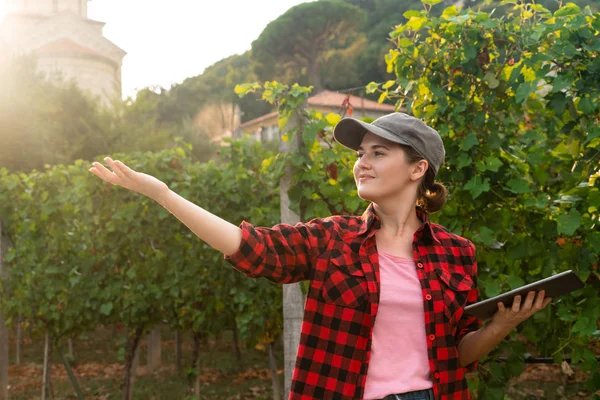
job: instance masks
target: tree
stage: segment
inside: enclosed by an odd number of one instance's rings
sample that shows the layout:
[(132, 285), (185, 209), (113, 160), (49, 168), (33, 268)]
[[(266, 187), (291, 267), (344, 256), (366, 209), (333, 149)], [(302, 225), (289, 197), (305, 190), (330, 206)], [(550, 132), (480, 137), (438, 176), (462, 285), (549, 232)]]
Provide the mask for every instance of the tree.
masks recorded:
[(353, 41), (356, 36), (357, 27), (361, 24), (364, 14), (359, 8), (339, 1), (327, 0), (301, 4), (292, 8), (274, 21), (268, 24), (257, 40), (252, 43), (252, 56), (261, 66), (259, 74), (261, 78), (272, 79), (278, 69), (281, 75), (281, 66), (292, 72), (296, 79), (301, 76), (307, 76), (309, 84), (315, 87), (315, 91), (319, 93), (323, 88), (319, 65), (325, 53), (329, 50), (346, 47)]
[(252, 98), (240, 99), (233, 92), (235, 85), (240, 82), (257, 80), (254, 70), (254, 64), (250, 57), (249, 51), (240, 55), (234, 55), (221, 60), (207, 68), (202, 74), (186, 79), (181, 83), (173, 86), (167, 91), (163, 93), (163, 100), (158, 118), (160, 122), (169, 121), (175, 123), (179, 123), (186, 118), (192, 118), (206, 105), (210, 103), (230, 103), (239, 104), (245, 112), (245, 119), (253, 119), (270, 111), (270, 107), (264, 103), (256, 101)]
[[(426, 0), (426, 11), (409, 11), (407, 22), (397, 26), (391, 35), (396, 45), (385, 58), (397, 78), (381, 85), (370, 84), (371, 91), (380, 88), (380, 99), (398, 98), (398, 104), (437, 129), (445, 142), (446, 163), (437, 176), (449, 188), (451, 195), (439, 218), (442, 225), (477, 244), (478, 284), (484, 299), (565, 270), (573, 269), (586, 284), (585, 288), (557, 299), (546, 310), (518, 327), (514, 333), (528, 340), (527, 348), (521, 340), (506, 340), (479, 363), (480, 376), (473, 384), (480, 398), (503, 398), (506, 382), (523, 371), (526, 350), (551, 357), (558, 362), (570, 357), (572, 363), (591, 373), (584, 387), (595, 393), (600, 387), (599, 365), (593, 350), (598, 340), (597, 322), (600, 318), (599, 275), (600, 240), (597, 211), (600, 198), (598, 159), (600, 152), (600, 68), (598, 32), (600, 28), (600, 14), (569, 2), (552, 13), (540, 4), (511, 0), (510, 9), (502, 18), (494, 18), (486, 12), (468, 10), (460, 11), (455, 5), (430, 13), (431, 6), (440, 0)], [(499, 362), (499, 355), (509, 354), (505, 362)]]
[(392, 46), (391, 42), (388, 39), (389, 32), (398, 24), (405, 20), (404, 13), (409, 10), (423, 8), (420, 0), (401, 1), (391, 0), (345, 0), (347, 3), (355, 5), (366, 11), (366, 17), (363, 23), (362, 29), (365, 33), (367, 42), (367, 46), (358, 54), (354, 64), (358, 66), (357, 70), (358, 78), (353, 86), (359, 86), (371, 81), (381, 82), (393, 78), (391, 74), (386, 72), (386, 67), (384, 56)]
[(112, 151), (112, 134), (111, 130), (114, 120), (111, 111), (101, 108), (97, 100), (86, 95), (72, 81), (56, 85), (46, 81), (43, 76), (36, 72), (35, 59), (23, 57), (4, 63), (0, 66), (0, 81), (4, 82), (0, 95), (0, 165), (12, 170), (25, 171), (43, 168), (44, 164), (68, 164), (79, 158), (90, 159), (98, 154)]
[(229, 103), (212, 103), (203, 107), (194, 118), (194, 125), (209, 138), (214, 139), (228, 133), (233, 133), (239, 125), (239, 109), (236, 105)]

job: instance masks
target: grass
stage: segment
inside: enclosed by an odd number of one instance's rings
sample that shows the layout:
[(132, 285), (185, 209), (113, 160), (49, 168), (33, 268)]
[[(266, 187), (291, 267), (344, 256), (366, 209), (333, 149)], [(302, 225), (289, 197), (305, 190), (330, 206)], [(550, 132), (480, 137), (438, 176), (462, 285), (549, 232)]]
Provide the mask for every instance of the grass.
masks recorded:
[[(270, 378), (266, 353), (255, 349), (242, 349), (244, 368), (240, 366), (235, 356), (231, 332), (223, 332), (221, 337), (204, 339), (201, 348), (201, 396), (199, 400), (234, 399), (272, 400)], [(100, 327), (94, 332), (73, 339), (76, 375), (86, 399), (101, 400), (122, 398), (123, 368), (119, 350), (123, 345), (124, 333), (111, 327)], [(192, 343), (191, 337), (184, 335), (182, 345), (183, 372), (179, 373), (175, 366), (175, 346), (173, 334), (163, 328), (162, 335), (162, 367), (150, 374), (145, 366), (146, 344), (142, 342), (137, 378), (135, 382), (134, 400), (180, 399), (190, 399), (185, 371), (191, 363)], [(517, 379), (512, 380), (506, 392), (505, 400), (530, 400), (537, 399), (560, 400), (578, 400), (591, 399), (592, 395), (583, 389), (582, 374), (574, 368), (576, 376), (568, 379), (562, 374), (558, 365), (528, 365), (526, 371)], [(14, 334), (10, 342), (11, 354), (9, 378), (10, 388), (9, 393), (11, 400), (25, 400), (40, 399), (41, 390), (43, 353), (43, 338), (26, 338), (22, 347), (22, 365), (14, 366)], [(52, 376), (53, 400), (76, 399), (75, 392), (55, 352)], [(283, 384), (283, 352), (281, 343), (277, 343), (274, 351), (278, 362), (279, 378)], [(67, 347), (65, 342), (63, 352)]]
[[(232, 399), (251, 399), (262, 400), (271, 399), (271, 379), (267, 368), (268, 362), (266, 353), (253, 349), (242, 349), (242, 357), (245, 368), (241, 368), (235, 356), (231, 332), (224, 332), (221, 337), (205, 340), (201, 347), (200, 375), (201, 387), (201, 400)], [(100, 328), (95, 332), (75, 338), (73, 342), (75, 359), (73, 363), (79, 384), (83, 391), (86, 399), (122, 399), (123, 366), (119, 356), (119, 350), (123, 344), (123, 333), (105, 328)], [(151, 374), (145, 366), (146, 344), (142, 342), (133, 399), (147, 400), (154, 399), (182, 399), (189, 398), (188, 383), (185, 372), (191, 364), (192, 342), (190, 336), (183, 336), (182, 355), (183, 372), (178, 373), (175, 366), (175, 346), (174, 337), (165, 329), (162, 333), (161, 367)], [(9, 378), (9, 393), (11, 400), (27, 400), (40, 398), (41, 389), (43, 354), (43, 337), (33, 340), (26, 338), (22, 347), (22, 364), (15, 367), (14, 351), (11, 354)], [(76, 399), (75, 393), (63, 367), (58, 361), (58, 356), (55, 352), (53, 359), (52, 385), (54, 400)], [(279, 343), (276, 347), (280, 382), (283, 382), (283, 365), (282, 348)], [(10, 347), (14, 350), (14, 344), (11, 340)], [(67, 347), (65, 342), (63, 352)]]

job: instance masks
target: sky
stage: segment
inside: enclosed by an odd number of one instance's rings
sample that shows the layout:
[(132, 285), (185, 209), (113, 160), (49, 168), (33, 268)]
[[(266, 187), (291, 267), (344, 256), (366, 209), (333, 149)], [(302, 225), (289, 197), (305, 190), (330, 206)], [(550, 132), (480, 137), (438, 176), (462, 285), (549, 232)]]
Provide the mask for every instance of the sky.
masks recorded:
[[(260, 34), (266, 25), (293, 6), (304, 2), (307, 0), (93, 0), (88, 3), (88, 17), (106, 23), (103, 35), (128, 53), (123, 60), (122, 80), (124, 97), (135, 95), (136, 89), (156, 85), (168, 88), (173, 84), (181, 82), (186, 78), (200, 74), (207, 67), (224, 58), (234, 54), (240, 54), (251, 48), (251, 44)], [(0, 0), (0, 21), (5, 16), (6, 0)]]

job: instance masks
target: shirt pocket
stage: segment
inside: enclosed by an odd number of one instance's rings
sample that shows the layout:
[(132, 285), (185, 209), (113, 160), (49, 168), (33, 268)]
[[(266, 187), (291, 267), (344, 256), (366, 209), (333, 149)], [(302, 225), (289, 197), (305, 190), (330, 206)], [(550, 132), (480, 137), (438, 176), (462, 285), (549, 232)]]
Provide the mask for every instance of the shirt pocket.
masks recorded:
[(325, 303), (338, 305), (343, 307), (358, 308), (365, 304), (367, 299), (368, 293), (367, 279), (363, 271), (360, 267), (360, 261), (352, 263), (347, 261), (342, 255), (330, 258), (324, 278), (321, 295)]
[(474, 287), (474, 282), (471, 276), (466, 273), (463, 267), (454, 267), (450, 270), (442, 267), (436, 270), (439, 278), (444, 304), (444, 312), (451, 325), (455, 325), (459, 321), (463, 314), (468, 298), (469, 293)]

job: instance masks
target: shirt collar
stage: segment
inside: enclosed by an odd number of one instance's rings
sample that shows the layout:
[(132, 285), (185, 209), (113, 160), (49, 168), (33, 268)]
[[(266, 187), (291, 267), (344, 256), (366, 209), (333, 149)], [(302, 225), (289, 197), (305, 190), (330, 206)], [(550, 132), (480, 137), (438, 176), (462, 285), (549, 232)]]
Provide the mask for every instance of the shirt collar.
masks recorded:
[[(374, 205), (372, 202), (361, 216), (362, 223), (359, 230), (358, 235), (362, 235), (373, 230), (376, 231), (380, 229), (381, 225), (380, 218), (376, 214), (374, 210)], [(416, 207), (417, 216), (423, 223), (422, 227), (416, 232), (423, 230), (426, 234), (436, 242), (441, 244), (441, 243), (434, 233), (429, 218), (428, 213), (420, 207)]]

